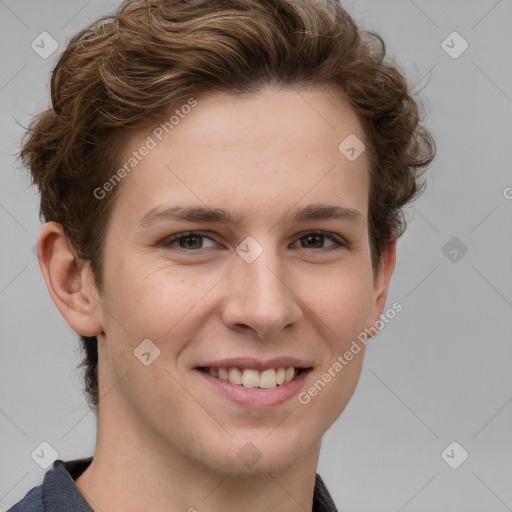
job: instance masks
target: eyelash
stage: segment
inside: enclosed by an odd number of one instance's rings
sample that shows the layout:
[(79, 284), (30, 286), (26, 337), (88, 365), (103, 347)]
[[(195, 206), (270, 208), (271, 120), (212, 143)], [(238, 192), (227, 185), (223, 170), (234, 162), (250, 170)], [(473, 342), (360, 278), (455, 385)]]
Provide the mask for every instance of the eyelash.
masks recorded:
[[(349, 244), (333, 234), (322, 231), (307, 231), (299, 234), (297, 241), (307, 236), (316, 235), (320, 235), (332, 241), (337, 245), (324, 249), (311, 249), (311, 251), (315, 253), (322, 252), (326, 252), (348, 248)], [(192, 236), (196, 236), (210, 239), (215, 242), (207, 232), (199, 231), (186, 231), (188, 232), (179, 233), (163, 241), (161, 245), (166, 248), (170, 247), (175, 242), (179, 241), (180, 239)], [(177, 250), (188, 253), (200, 252), (202, 248), (198, 249), (185, 249), (178, 246)], [(307, 249), (305, 246), (303, 249)]]

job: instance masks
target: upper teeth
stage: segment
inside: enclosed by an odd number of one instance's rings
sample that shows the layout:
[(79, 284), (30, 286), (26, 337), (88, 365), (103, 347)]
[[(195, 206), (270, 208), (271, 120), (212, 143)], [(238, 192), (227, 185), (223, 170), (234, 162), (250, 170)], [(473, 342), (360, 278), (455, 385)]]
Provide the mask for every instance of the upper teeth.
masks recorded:
[(277, 385), (281, 385), (290, 381), (296, 376), (296, 370), (294, 367), (280, 368), (275, 369), (273, 368), (262, 371), (251, 369), (245, 369), (234, 367), (232, 368), (209, 368), (208, 371), (211, 376), (220, 378), (222, 380), (228, 381), (233, 384), (240, 385), (250, 388), (258, 387), (263, 388), (273, 388)]

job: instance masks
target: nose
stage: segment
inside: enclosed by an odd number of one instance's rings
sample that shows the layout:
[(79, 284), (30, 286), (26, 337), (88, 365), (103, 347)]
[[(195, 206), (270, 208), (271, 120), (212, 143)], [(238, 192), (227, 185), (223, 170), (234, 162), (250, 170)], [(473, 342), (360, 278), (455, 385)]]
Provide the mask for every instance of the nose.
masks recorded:
[(260, 339), (277, 338), (285, 328), (289, 329), (298, 323), (302, 315), (299, 298), (294, 288), (293, 278), (282, 257), (269, 247), (265, 246), (262, 254), (250, 263), (238, 256), (231, 271), (226, 275), (227, 281), (225, 285), (226, 300), (222, 313), (222, 318), (226, 326), (234, 331), (245, 332), (250, 331), (256, 334)]

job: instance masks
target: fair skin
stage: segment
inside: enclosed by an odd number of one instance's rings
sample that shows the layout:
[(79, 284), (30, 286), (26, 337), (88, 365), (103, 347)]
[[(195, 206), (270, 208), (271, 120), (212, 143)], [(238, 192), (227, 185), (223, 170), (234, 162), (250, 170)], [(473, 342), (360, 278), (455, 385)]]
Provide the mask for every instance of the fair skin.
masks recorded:
[[(384, 309), (389, 282), (395, 265), (395, 242), (386, 247), (376, 274), (372, 270), (367, 225), (369, 174), (367, 153), (350, 162), (337, 147), (352, 132), (367, 144), (359, 119), (340, 97), (324, 88), (266, 90), (238, 97), (218, 92), (197, 98), (199, 103), (120, 183), (105, 239), (104, 284), (101, 295), (95, 287), (88, 265), (78, 267), (58, 224), (50, 222), (43, 227), (39, 240), (41, 269), (53, 300), (71, 327), (81, 335), (98, 337), (100, 398), (97, 444), (92, 464), (75, 483), (94, 511), (110, 512), (149, 510), (156, 512), (196, 510), (200, 512), (281, 510), (310, 511), (322, 436), (343, 411), (352, 396), (361, 371), (364, 349), (307, 404), (300, 403), (296, 394), (277, 406), (241, 405), (219, 393), (196, 367), (202, 362), (231, 357), (251, 357), (262, 360), (283, 356), (301, 358), (311, 367), (300, 390), (308, 390), (347, 349), (362, 330), (376, 323)], [(241, 224), (160, 219), (143, 227), (138, 224), (147, 212), (159, 205), (217, 207), (244, 215)], [(296, 208), (316, 204), (339, 206), (360, 212), (360, 219), (313, 219), (297, 222), (289, 218)], [(238, 255), (235, 249), (250, 235), (264, 250), (251, 264)], [(147, 338), (160, 349), (160, 356), (146, 367), (133, 352)], [(243, 464), (237, 454), (250, 441), (262, 455), (254, 465)], [(138, 131), (128, 142), (125, 158), (151, 135), (151, 129)], [(169, 236), (191, 230), (208, 231), (170, 244), (162, 244)], [(334, 234), (348, 242), (348, 246), (339, 246), (326, 235)], [(309, 238), (300, 233), (307, 230), (322, 231), (325, 235)]]

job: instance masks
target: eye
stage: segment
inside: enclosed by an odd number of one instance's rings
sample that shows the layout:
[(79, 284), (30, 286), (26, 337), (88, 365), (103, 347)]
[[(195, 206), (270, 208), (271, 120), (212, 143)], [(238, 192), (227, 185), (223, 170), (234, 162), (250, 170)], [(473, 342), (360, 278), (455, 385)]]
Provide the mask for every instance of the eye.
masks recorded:
[[(320, 249), (320, 252), (323, 252), (340, 249), (346, 247), (347, 245), (341, 238), (336, 236), (332, 234), (321, 231), (312, 231), (308, 232), (302, 233), (297, 241), (305, 241), (305, 245), (302, 246), (305, 248), (316, 249)], [(318, 247), (318, 245), (323, 245), (325, 240), (329, 240), (334, 243), (330, 247), (326, 248)]]
[(176, 235), (169, 239), (167, 239), (161, 244), (165, 247), (172, 247), (177, 241), (179, 245), (178, 249), (189, 250), (191, 251), (199, 249), (204, 248), (204, 243), (203, 245), (202, 239), (208, 239), (214, 242), (212, 238), (201, 232), (197, 231), (191, 231), (189, 232), (181, 233)]
[[(188, 252), (198, 252), (199, 249), (206, 249), (215, 247), (216, 243), (207, 233), (199, 231), (190, 231), (177, 234), (163, 241), (161, 245), (166, 248), (176, 247), (176, 249)], [(297, 241), (302, 243), (300, 248), (311, 249), (315, 252), (325, 252), (344, 248), (349, 246), (342, 238), (335, 235), (321, 231), (307, 231), (299, 234)], [(209, 240), (214, 244), (209, 247), (202, 242), (206, 239)], [(332, 242), (328, 248), (322, 247), (327, 239)]]

